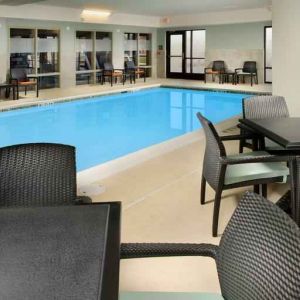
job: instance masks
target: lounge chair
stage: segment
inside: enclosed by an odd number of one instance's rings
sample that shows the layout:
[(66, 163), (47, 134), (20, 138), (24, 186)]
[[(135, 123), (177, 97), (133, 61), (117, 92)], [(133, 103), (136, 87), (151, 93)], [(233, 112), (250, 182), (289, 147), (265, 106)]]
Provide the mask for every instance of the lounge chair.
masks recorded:
[(144, 78), (144, 82), (146, 82), (146, 69), (141, 67), (136, 67), (133, 61), (126, 61), (125, 64), (125, 70), (126, 74), (130, 77), (130, 82), (131, 82), (133, 78), (135, 84), (136, 81), (136, 78), (140, 76)]
[(239, 78), (242, 77), (243, 81), (244, 84), (245, 82), (245, 77), (250, 77), (251, 82), (251, 86), (253, 86), (253, 79), (255, 79), (255, 83), (258, 84), (258, 79), (256, 62), (254, 61), (246, 61), (243, 66), (244, 67), (235, 69), (235, 77), (236, 83), (239, 83)]
[(35, 78), (28, 78), (27, 70), (25, 69), (20, 68), (10, 69), (10, 83), (11, 83), (17, 86), (17, 98), (19, 98), (19, 89), (20, 87), (24, 87), (26, 96), (27, 92), (28, 87), (35, 87), (36, 89), (36, 96), (38, 99), (39, 95), (39, 86), (37, 77)]
[[(121, 245), (121, 258), (126, 259), (156, 257), (183, 256), (203, 256), (213, 258), (216, 263), (222, 295), (217, 294), (150, 292), (121, 292), (119, 300), (231, 300), (263, 300), (280, 299), (299, 300), (300, 290), (299, 280), (300, 276), (300, 228), (283, 211), (271, 202), (255, 194), (247, 192), (242, 198), (223, 234), (219, 246), (208, 244), (138, 243), (126, 243)], [(200, 272), (205, 273), (202, 269)]]
[(104, 65), (102, 79), (105, 83), (105, 79), (108, 78), (109, 78), (112, 87), (113, 85), (113, 81), (117, 82), (118, 79), (120, 79), (124, 85), (126, 79), (126, 75), (124, 71), (124, 69), (115, 69), (111, 63), (104, 63)]
[(90, 198), (77, 196), (76, 179), (75, 148), (72, 146), (58, 144), (41, 143), (37, 144), (23, 144), (0, 148), (0, 207), (20, 207), (43, 206), (69, 205), (90, 202)]
[(204, 73), (204, 81), (206, 84), (207, 80), (207, 75), (212, 75), (212, 80), (215, 81), (215, 76), (218, 75), (219, 77), (219, 83), (223, 82), (222, 81), (222, 74), (224, 74), (226, 69), (224, 60), (223, 62), (222, 60), (219, 61), (213, 61), (212, 66), (213, 67), (209, 67), (205, 68)]
[[(289, 161), (289, 157), (271, 155), (264, 151), (258, 151), (245, 154), (232, 155), (227, 156), (225, 148), (221, 139), (212, 123), (205, 118), (200, 112), (196, 114), (203, 128), (206, 138), (206, 147), (203, 162), (203, 167), (201, 185), (200, 203), (205, 205), (206, 182), (210, 185), (215, 192), (213, 219), (212, 232), (215, 238), (217, 235), (220, 205), (223, 190), (249, 186), (253, 185), (257, 193), (261, 184), (262, 192), (263, 196), (267, 196), (267, 184), (277, 182), (285, 182), (289, 174), (289, 170), (287, 166), (281, 162)], [(233, 136), (232, 139), (240, 140), (241, 136)]]

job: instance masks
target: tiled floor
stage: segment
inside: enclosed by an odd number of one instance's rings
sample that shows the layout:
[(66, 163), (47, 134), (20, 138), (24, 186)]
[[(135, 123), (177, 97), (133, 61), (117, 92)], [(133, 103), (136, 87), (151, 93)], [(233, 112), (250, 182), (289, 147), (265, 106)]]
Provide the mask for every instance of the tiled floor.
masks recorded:
[[(123, 205), (122, 222), (122, 242), (191, 242), (199, 243), (203, 242), (218, 244), (221, 237), (211, 238), (211, 227), (214, 192), (208, 187), (207, 192), (208, 203), (200, 207), (199, 200), (201, 166), (204, 150), (204, 142), (202, 140), (150, 160), (140, 165), (98, 182), (107, 189), (103, 194), (94, 197), (94, 201), (104, 201), (108, 200), (121, 201)], [(121, 275), (120, 290), (169, 291), (196, 291), (219, 292), (219, 285), (214, 262), (208, 258), (164, 258), (129, 260), (121, 262)], [(219, 232), (222, 233), (244, 189), (225, 191), (221, 207)], [(274, 185), (269, 188), (269, 198), (273, 200), (278, 199), (287, 187), (283, 185)], [(239, 145), (235, 142), (226, 142), (227, 153), (236, 153)]]
[[(122, 201), (123, 206), (122, 221), (122, 242), (202, 242), (218, 244), (221, 237), (211, 238), (211, 225), (214, 193), (209, 187), (207, 191), (207, 204), (201, 207), (199, 203), (199, 198), (201, 167), (205, 144), (203, 139), (151, 159), (141, 164), (110, 177), (97, 181), (105, 187), (105, 192), (92, 198), (96, 201)], [(121, 262), (121, 271), (120, 290), (175, 291), (198, 291), (219, 292), (219, 287), (215, 264), (210, 258), (165, 258), (130, 260)], [(70, 97), (89, 94), (96, 94), (102, 92), (122, 90), (123, 86), (116, 86), (112, 88), (107, 86), (98, 86), (78, 87), (70, 89), (61, 89), (42, 91), (40, 100), (27, 98), (17, 101), (4, 101), (0, 103), (0, 109), (14, 105), (22, 105), (55, 98)], [(247, 91), (271, 92), (271, 86), (267, 85), (250, 86), (246, 85), (233, 86), (210, 83), (206, 84), (196, 81), (170, 80), (149, 80), (146, 85), (169, 84), (190, 87), (200, 87), (230, 89), (239, 89)], [(243, 189), (226, 191), (221, 205), (219, 232), (222, 232), (232, 213), (237, 204)], [(287, 187), (283, 185), (275, 185), (270, 188), (270, 198), (275, 199)], [(238, 149), (237, 143), (229, 141), (226, 145), (229, 153), (236, 153)], [(145, 86), (142, 81), (133, 87), (140, 87)]]

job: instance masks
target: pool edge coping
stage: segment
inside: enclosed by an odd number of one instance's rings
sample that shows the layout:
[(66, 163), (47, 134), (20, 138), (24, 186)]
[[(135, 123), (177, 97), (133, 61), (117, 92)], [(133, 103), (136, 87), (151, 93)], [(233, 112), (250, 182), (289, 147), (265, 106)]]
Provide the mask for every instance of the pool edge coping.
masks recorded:
[(118, 94), (130, 92), (136, 92), (149, 89), (156, 88), (166, 88), (183, 89), (187, 89), (201, 91), (208, 91), (224, 93), (244, 94), (263, 95), (270, 95), (273, 93), (269, 92), (248, 91), (242, 90), (234, 90), (226, 89), (197, 87), (195, 86), (190, 87), (170, 84), (162, 83), (156, 83), (158, 84), (153, 84), (145, 86), (120, 88), (122, 89), (110, 91), (110, 90), (88, 94), (73, 96), (61, 97), (53, 99), (46, 99), (40, 100), (34, 99), (27, 103), (22, 103), (14, 105), (10, 107), (0, 108), (0, 113), (10, 111), (21, 109), (36, 107), (47, 106), (62, 103), (70, 102), (78, 100), (84, 101), (88, 100), (92, 98), (101, 97)]

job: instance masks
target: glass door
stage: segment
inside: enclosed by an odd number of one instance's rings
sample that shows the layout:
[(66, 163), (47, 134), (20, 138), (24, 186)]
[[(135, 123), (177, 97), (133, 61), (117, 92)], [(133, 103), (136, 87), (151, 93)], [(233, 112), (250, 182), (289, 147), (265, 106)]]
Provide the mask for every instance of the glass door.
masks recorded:
[(184, 31), (179, 31), (177, 32), (167, 32), (167, 77), (170, 78), (182, 78), (182, 74), (184, 73), (184, 54), (185, 56), (184, 49), (185, 49), (184, 44), (185, 41), (184, 36)]
[(205, 48), (206, 30), (187, 30), (185, 31), (167, 32), (167, 77), (170, 78), (197, 79), (204, 79), (205, 57)]

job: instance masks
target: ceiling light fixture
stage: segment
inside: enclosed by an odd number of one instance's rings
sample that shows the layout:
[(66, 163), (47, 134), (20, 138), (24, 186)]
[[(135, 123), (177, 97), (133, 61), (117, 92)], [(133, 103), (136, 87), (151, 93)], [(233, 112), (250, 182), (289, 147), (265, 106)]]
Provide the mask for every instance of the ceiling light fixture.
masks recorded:
[(92, 21), (99, 21), (107, 19), (111, 14), (111, 12), (110, 11), (98, 10), (90, 10), (84, 9), (81, 14), (81, 18), (82, 20), (87, 22)]

